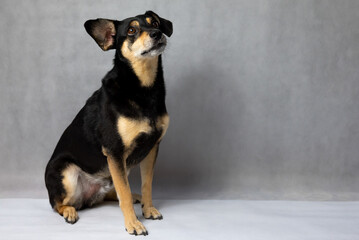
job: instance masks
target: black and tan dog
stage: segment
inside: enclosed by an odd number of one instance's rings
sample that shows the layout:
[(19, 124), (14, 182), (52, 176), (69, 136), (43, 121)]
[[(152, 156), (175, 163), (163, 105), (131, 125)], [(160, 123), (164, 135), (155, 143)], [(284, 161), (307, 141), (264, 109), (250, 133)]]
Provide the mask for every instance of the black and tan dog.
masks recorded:
[[(61, 137), (47, 166), (45, 174), (45, 180), (51, 206), (70, 223), (75, 223), (79, 218), (76, 210), (91, 206), (105, 199), (114, 200), (120, 199), (120, 204), (124, 217), (126, 230), (131, 234), (140, 235), (147, 235), (147, 230), (137, 218), (134, 211), (133, 203), (141, 201), (143, 216), (148, 219), (162, 219), (162, 215), (152, 204), (152, 185), (153, 171), (160, 142), (166, 131), (169, 123), (169, 119), (165, 104), (165, 88), (162, 67), (161, 54), (165, 48), (167, 40), (164, 34), (171, 37), (172, 31), (172, 23), (151, 11), (147, 11), (144, 15), (140, 15), (120, 21), (104, 19), (88, 20), (85, 24), (85, 29), (103, 50), (116, 49), (114, 67), (105, 76), (102, 81), (102, 87), (91, 96)], [(129, 171), (135, 164), (140, 164), (142, 184), (142, 195), (131, 194), (128, 178)]]

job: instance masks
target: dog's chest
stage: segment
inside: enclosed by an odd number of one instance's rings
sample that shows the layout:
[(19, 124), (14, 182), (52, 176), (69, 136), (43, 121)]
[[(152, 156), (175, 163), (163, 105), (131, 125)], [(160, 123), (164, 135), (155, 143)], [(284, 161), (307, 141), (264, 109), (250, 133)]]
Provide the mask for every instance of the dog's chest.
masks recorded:
[(169, 117), (167, 113), (163, 115), (151, 120), (149, 118), (145, 118), (135, 119), (120, 115), (117, 120), (117, 131), (121, 138), (123, 143), (126, 148), (130, 147), (133, 144), (137, 137), (143, 134), (151, 135), (160, 132), (159, 136), (158, 141), (160, 141), (166, 132), (169, 124)]

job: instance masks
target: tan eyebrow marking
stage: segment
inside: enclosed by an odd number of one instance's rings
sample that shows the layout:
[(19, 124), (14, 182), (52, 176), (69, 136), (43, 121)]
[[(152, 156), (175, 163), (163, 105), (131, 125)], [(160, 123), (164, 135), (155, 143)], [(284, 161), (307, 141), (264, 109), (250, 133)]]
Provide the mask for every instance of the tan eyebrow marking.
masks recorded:
[(140, 25), (138, 21), (135, 20), (131, 22), (130, 25), (131, 26), (135, 27), (139, 27)]

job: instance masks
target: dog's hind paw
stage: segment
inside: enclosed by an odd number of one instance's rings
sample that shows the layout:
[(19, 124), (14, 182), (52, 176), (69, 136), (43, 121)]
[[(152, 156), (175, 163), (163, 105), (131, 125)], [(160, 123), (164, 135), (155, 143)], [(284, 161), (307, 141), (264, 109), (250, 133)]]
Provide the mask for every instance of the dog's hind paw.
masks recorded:
[(79, 218), (77, 212), (74, 207), (69, 207), (71, 206), (67, 207), (63, 210), (63, 216), (66, 222), (72, 224), (76, 223), (77, 222)]

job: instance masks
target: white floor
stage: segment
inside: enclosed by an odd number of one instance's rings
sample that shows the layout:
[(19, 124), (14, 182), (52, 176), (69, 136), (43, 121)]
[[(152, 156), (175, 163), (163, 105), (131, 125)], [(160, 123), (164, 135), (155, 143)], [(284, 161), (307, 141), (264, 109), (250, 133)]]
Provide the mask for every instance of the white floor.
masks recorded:
[(84, 210), (79, 212), (80, 220), (74, 225), (67, 224), (62, 217), (52, 211), (47, 200), (43, 199), (0, 199), (0, 239), (8, 240), (15, 239), (77, 239), (97, 239), (154, 239), (159, 240), (164, 239), (168, 240), (211, 239), (221, 240), (240, 239), (287, 240), (296, 239), (301, 240), (312, 239), (339, 240), (343, 239), (359, 240), (359, 202), (308, 202), (280, 201), (192, 200), (158, 200), (153, 202), (164, 216), (164, 220), (144, 220), (141, 214), (140, 206), (136, 204), (135, 211), (149, 232), (149, 236), (132, 236), (127, 234), (124, 229), (123, 218), (120, 210), (117, 204), (113, 202), (108, 202), (92, 209)]

